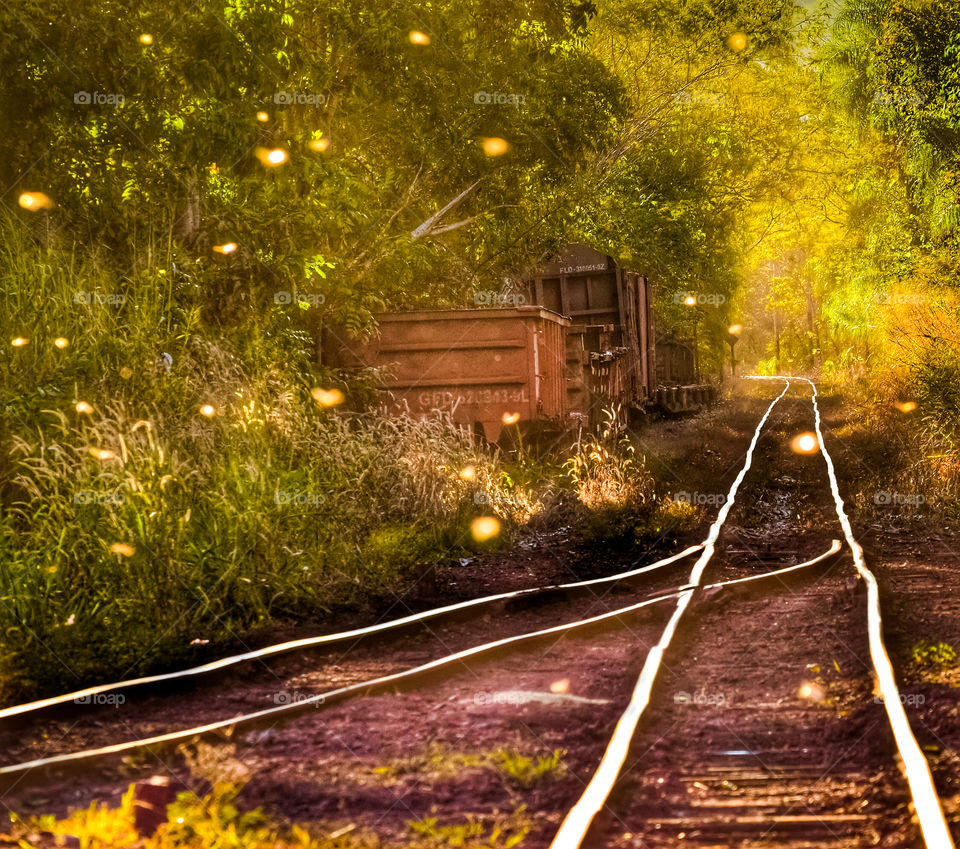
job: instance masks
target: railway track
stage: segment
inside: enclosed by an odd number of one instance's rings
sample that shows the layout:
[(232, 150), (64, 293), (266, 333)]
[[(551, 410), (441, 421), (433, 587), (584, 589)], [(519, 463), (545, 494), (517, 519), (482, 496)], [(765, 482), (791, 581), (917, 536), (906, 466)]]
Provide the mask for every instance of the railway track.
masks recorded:
[[(703, 642), (704, 632), (690, 621), (706, 613), (724, 620), (723, 606), (742, 607), (744, 617), (762, 618), (762, 609), (775, 610), (790, 577), (806, 574), (811, 565), (834, 562), (840, 543), (807, 561), (753, 575), (704, 584), (703, 578), (752, 462), (765, 425), (796, 379), (779, 378), (786, 383), (756, 427), (743, 464), (704, 542), (663, 560), (606, 578), (505, 593), (446, 606), (366, 628), (285, 643), (186, 670), (87, 689), (1, 710), (0, 720), (24, 720), (52, 708), (69, 709), (71, 702), (211, 676), (229, 668), (303, 650), (377, 636), (489, 606), (614, 588), (697, 555), (688, 578), (677, 585), (613, 609), (460, 649), (413, 666), (313, 694), (295, 702), (226, 717), (191, 727), (0, 766), (0, 780), (10, 783), (43, 776), (45, 770), (84, 766), (140, 750), (168, 746), (205, 736), (276, 727), (276, 723), (362, 695), (407, 687), (464, 671), (470, 662), (495, 660), (523, 647), (605, 627), (628, 627), (640, 610), (672, 610), (659, 636), (649, 650), (626, 709), (622, 712), (599, 764), (555, 834), (552, 847), (574, 849), (582, 845), (754, 845), (848, 847), (877, 845), (885, 838), (879, 819), (903, 802), (889, 786), (875, 787), (856, 755), (842, 762), (826, 763), (809, 753), (818, 751), (816, 735), (806, 747), (765, 749), (741, 743), (773, 729), (809, 724), (811, 705), (752, 702), (738, 712), (741, 729), (724, 727), (729, 742), (713, 751), (698, 744), (674, 749), (669, 773), (639, 768), (628, 761), (637, 744), (638, 727), (649, 710), (658, 722), (688, 708), (686, 700), (658, 706), (662, 673), (673, 674), (664, 660), (679, 631)], [(910, 729), (883, 642), (877, 585), (847, 520), (831, 459), (824, 445), (815, 386), (811, 383), (815, 428), (827, 470), (834, 507), (857, 573), (867, 589), (863, 636), (889, 724), (925, 846), (946, 849), (953, 845), (927, 763)], [(831, 569), (824, 578), (838, 595), (850, 594), (848, 583)], [(775, 662), (777, 648), (751, 647)], [(910, 831), (909, 816), (902, 815), (901, 831)], [(698, 693), (695, 679), (687, 688)]]

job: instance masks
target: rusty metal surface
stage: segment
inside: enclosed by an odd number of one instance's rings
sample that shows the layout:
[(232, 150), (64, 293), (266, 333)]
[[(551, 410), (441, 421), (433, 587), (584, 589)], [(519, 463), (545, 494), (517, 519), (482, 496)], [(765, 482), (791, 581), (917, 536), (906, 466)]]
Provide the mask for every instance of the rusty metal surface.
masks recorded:
[(568, 354), (568, 403), (570, 410), (594, 418), (600, 409), (617, 403), (641, 409), (652, 399), (658, 385), (653, 370), (653, 322), (648, 281), (645, 277), (619, 267), (612, 258), (585, 245), (572, 245), (564, 249), (557, 258), (538, 269), (527, 279), (527, 296), (530, 300), (570, 317), (574, 323), (568, 333), (579, 338), (572, 340)]
[(347, 355), (334, 356), (335, 364), (347, 363), (351, 358), (364, 365), (382, 368), (394, 412), (422, 416), (437, 410), (449, 411), (455, 422), (472, 427), (479, 422), (488, 441), (498, 440), (504, 417), (519, 416), (520, 424), (546, 418), (560, 419), (566, 411), (565, 364), (568, 320), (539, 306), (508, 309), (446, 310), (384, 313), (378, 316), (380, 334), (366, 345), (350, 347)]

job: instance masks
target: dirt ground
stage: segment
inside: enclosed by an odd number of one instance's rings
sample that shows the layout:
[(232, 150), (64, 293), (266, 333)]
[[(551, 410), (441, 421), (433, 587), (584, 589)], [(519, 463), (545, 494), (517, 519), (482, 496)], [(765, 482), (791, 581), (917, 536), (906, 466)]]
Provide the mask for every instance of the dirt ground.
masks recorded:
[[(375, 832), (385, 841), (401, 842), (413, 824), (434, 816), (443, 822), (488, 821), (523, 807), (532, 829), (523, 846), (544, 847), (592, 774), (646, 656), (673, 608), (669, 602), (623, 616), (610, 623), (466, 663), (455, 673), (422, 678), (415, 684), (305, 711), (290, 721), (208, 738), (198, 745), (103, 761), (69, 772), (37, 771), (3, 788), (2, 803), (19, 814), (62, 812), (99, 800), (116, 804), (132, 779), (163, 773), (201, 794), (216, 780), (244, 780), (241, 802), (286, 820)], [(615, 794), (588, 838), (591, 846), (729, 846), (906, 847), (920, 845), (883, 708), (874, 696), (866, 643), (866, 606), (847, 553), (788, 580), (773, 579), (697, 601), (674, 640)], [(479, 615), (257, 663), (183, 687), (129, 693), (121, 706), (78, 706), (0, 729), (5, 764), (130, 739), (248, 712), (412, 666), (472, 645), (616, 609), (685, 582), (693, 560), (687, 558), (626, 587), (485, 608)], [(753, 430), (776, 389), (738, 397), (699, 417), (650, 423), (636, 437), (664, 494), (687, 493), (704, 507), (702, 527), (686, 536), (668, 535), (645, 551), (608, 550), (559, 532), (437, 574), (433, 598), (399, 600), (386, 619), (432, 603), (616, 572), (700, 541), (741, 465)], [(861, 526), (853, 513), (854, 528), (882, 585), (886, 633), (911, 723), (930, 757), (939, 789), (959, 835), (960, 733), (956, 677), (947, 669), (915, 662), (917, 643), (960, 645), (959, 540), (890, 521)], [(775, 409), (707, 572), (708, 582), (755, 574), (820, 555), (840, 533), (821, 456), (796, 456), (787, 447), (794, 434), (814, 429), (808, 388), (797, 388)], [(862, 460), (830, 433), (846, 424), (842, 403), (824, 404), (826, 440), (843, 482)], [(560, 764), (532, 777), (516, 766), (522, 757), (549, 758), (557, 751)]]

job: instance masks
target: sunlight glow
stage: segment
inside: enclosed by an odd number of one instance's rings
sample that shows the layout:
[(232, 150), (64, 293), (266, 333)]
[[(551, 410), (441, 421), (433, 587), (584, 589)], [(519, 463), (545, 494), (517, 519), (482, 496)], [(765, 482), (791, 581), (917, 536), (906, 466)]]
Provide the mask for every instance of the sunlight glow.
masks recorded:
[(485, 154), (492, 157), (503, 155), (509, 150), (509, 144), (505, 139), (497, 137), (489, 137), (481, 140), (482, 147)]
[(270, 121), (270, 115), (265, 111), (261, 111), (256, 112), (256, 117), (258, 121), (264, 123)]
[(893, 404), (897, 410), (903, 413), (910, 413), (917, 409), (918, 405), (915, 401), (898, 401)]
[(14, 347), (22, 347), (28, 344), (29, 340), (26, 338), (18, 336), (11, 341), (11, 345)]
[(22, 208), (33, 211), (52, 208), (54, 204), (51, 198), (42, 192), (24, 192), (19, 197), (19, 203)]
[(797, 454), (806, 455), (817, 453), (819, 450), (819, 444), (816, 434), (809, 432), (805, 432), (797, 435), (791, 440), (790, 446), (792, 451)]
[(502, 423), (505, 425), (512, 425), (517, 423), (520, 419), (520, 413), (518, 412), (508, 413), (506, 412), (502, 414)]
[(319, 138), (313, 139), (307, 144), (312, 151), (320, 153), (326, 152), (329, 148), (330, 144), (329, 138), (323, 137)]
[(212, 405), (208, 404), (203, 404), (199, 410), (200, 414), (206, 417), (211, 418), (216, 415), (216, 410)]
[(267, 149), (259, 147), (255, 149), (255, 155), (264, 166), (269, 167), (280, 165), (287, 161), (288, 155), (286, 151), (281, 148)]
[(697, 300), (695, 296), (689, 295), (684, 299), (683, 303), (688, 306), (696, 306)]
[(154, 40), (152, 34), (148, 33), (143, 33), (138, 37), (141, 44), (147, 45), (151, 45)]
[(731, 35), (728, 40), (728, 44), (731, 49), (736, 52), (742, 52), (747, 47), (748, 41), (747, 37), (743, 32), (738, 32)]
[(333, 407), (343, 403), (345, 401), (345, 397), (342, 391), (336, 388), (328, 390), (318, 387), (311, 390), (311, 394), (315, 401), (324, 407)]
[(54, 346), (59, 349), (64, 349), (68, 347), (70, 343), (66, 337), (56, 337), (53, 341)]
[(467, 465), (460, 470), (459, 475), (460, 478), (465, 481), (471, 482), (476, 480), (476, 469), (474, 465)]
[(91, 415), (94, 411), (92, 405), (85, 401), (78, 401), (75, 406), (75, 409), (77, 413), (85, 415)]
[(732, 324), (728, 329), (728, 333), (733, 336), (739, 336), (743, 330), (743, 326), (740, 324)]
[(500, 523), (496, 518), (489, 516), (475, 518), (471, 524), (471, 534), (476, 542), (484, 542), (498, 536), (500, 532)]
[(409, 40), (411, 44), (422, 46), (429, 45), (431, 40), (428, 34), (418, 30), (412, 30), (409, 34)]
[(115, 459), (117, 459), (117, 455), (112, 451), (108, 449), (104, 449), (95, 447), (88, 448), (90, 454), (96, 459), (103, 462)]
[(236, 243), (228, 242), (221, 245), (213, 245), (213, 251), (215, 252), (226, 255), (234, 252), (237, 248)]
[(111, 552), (120, 556), (131, 557), (134, 555), (135, 551), (134, 547), (126, 543), (118, 542), (112, 544), (109, 549)]

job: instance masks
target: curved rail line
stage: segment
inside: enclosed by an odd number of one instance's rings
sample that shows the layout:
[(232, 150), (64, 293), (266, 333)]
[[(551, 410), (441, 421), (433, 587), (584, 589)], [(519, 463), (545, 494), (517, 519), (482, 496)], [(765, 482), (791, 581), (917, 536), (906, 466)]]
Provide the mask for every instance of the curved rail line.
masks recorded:
[(855, 568), (867, 587), (869, 648), (877, 683), (894, 736), (924, 840), (928, 849), (952, 849), (955, 845), (949, 830), (928, 762), (922, 752), (909, 724), (883, 637), (878, 581), (866, 563), (862, 548), (856, 540), (841, 496), (833, 462), (825, 446), (822, 431), (817, 388), (814, 382), (806, 378), (799, 378), (811, 386), (817, 439), (825, 462), (838, 518), (846, 540), (852, 552)]
[(772, 401), (755, 429), (743, 466), (730, 488), (727, 498), (710, 529), (701, 554), (691, 572), (688, 589), (683, 591), (658, 643), (650, 649), (636, 683), (630, 703), (619, 719), (599, 765), (580, 798), (566, 815), (551, 843), (551, 849), (579, 849), (596, 815), (606, 802), (623, 766), (639, 721), (650, 700), (650, 694), (664, 655), (702, 577), (704, 571), (714, 552), (714, 547), (722, 527), (735, 501), (737, 492), (752, 464), (753, 454), (763, 428), (774, 408), (790, 389), (790, 381), (786, 378), (786, 384), (780, 395)]
[(274, 644), (265, 648), (227, 657), (182, 670), (93, 686), (68, 693), (0, 709), (0, 720), (48, 708), (101, 694), (152, 684), (189, 678), (224, 669), (244, 662), (352, 639), (357, 639), (437, 618), (448, 614), (498, 602), (529, 597), (538, 594), (612, 584), (650, 572), (686, 558), (702, 548), (702, 544), (691, 546), (676, 554), (639, 568), (605, 577), (569, 583), (530, 588), (486, 596), (432, 609), (370, 626)]
[[(587, 627), (692, 592), (684, 586), (667, 593), (591, 617), (497, 640), (447, 655), (412, 668), (348, 685), (289, 704), (237, 716), (211, 723), (142, 739), (33, 760), (0, 768), (0, 776), (10, 776), (49, 766), (68, 764), (167, 743), (179, 742), (215, 731), (256, 724), (263, 719), (302, 712), (308, 708), (324, 707), (347, 698), (364, 694), (373, 689), (411, 679), (426, 672), (455, 664), (505, 647)], [(720, 589), (752, 581), (760, 581), (784, 575), (819, 563), (840, 551), (840, 541), (835, 539), (829, 549), (811, 560), (749, 577), (705, 585), (702, 589)]]
[[(386, 685), (398, 683), (446, 666), (462, 663), (466, 660), (510, 646), (584, 628), (692, 592), (686, 588), (678, 588), (668, 593), (599, 615), (576, 621), (487, 643), (442, 657), (416, 667), (332, 690), (289, 704), (157, 736), (0, 767), (0, 777), (11, 776), (48, 766), (69, 764), (157, 745), (184, 741), (215, 731), (253, 725), (263, 720), (285, 714), (291, 715), (309, 708), (323, 707)], [(839, 540), (834, 540), (830, 549), (814, 558), (799, 564), (747, 577), (706, 585), (703, 589), (719, 589), (735, 585), (778, 577), (819, 563), (839, 552), (841, 547)]]

